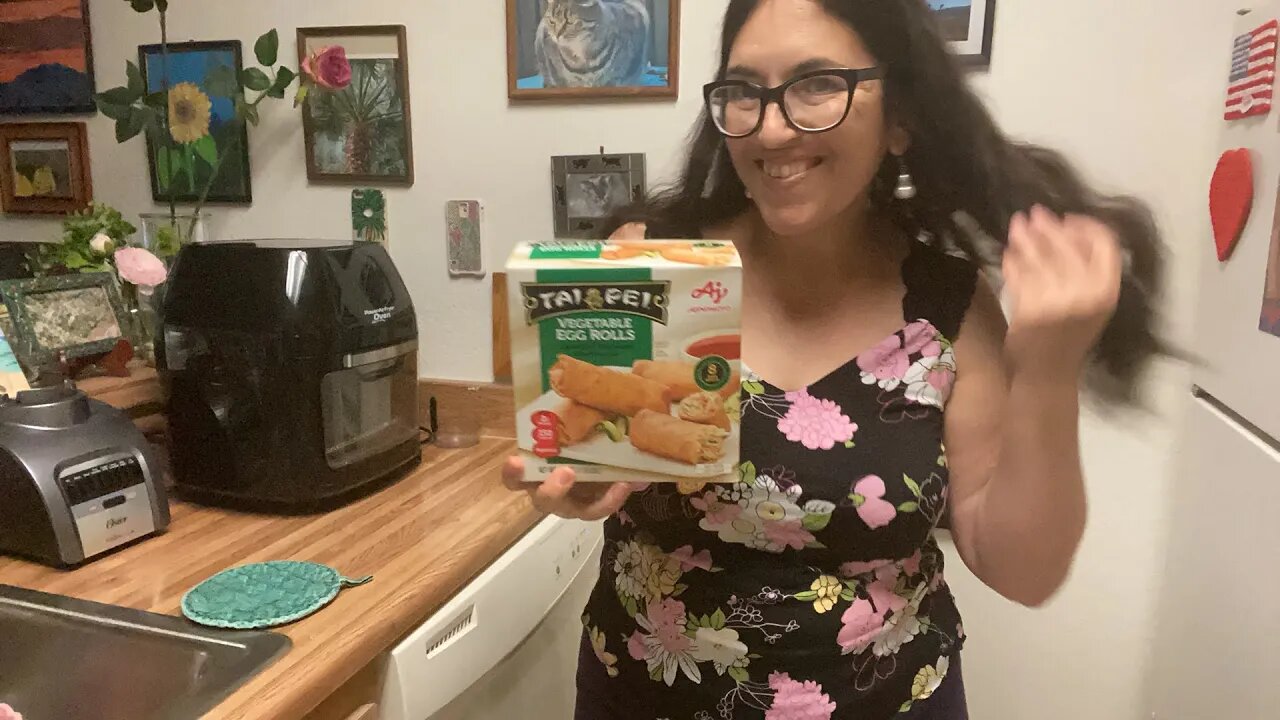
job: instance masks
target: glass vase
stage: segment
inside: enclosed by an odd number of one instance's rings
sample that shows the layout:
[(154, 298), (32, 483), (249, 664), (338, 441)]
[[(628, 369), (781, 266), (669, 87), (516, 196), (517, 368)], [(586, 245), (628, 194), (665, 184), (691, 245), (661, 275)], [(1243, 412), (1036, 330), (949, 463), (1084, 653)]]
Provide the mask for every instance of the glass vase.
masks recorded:
[(130, 320), (130, 326), (126, 331), (133, 346), (135, 357), (150, 367), (155, 367), (154, 341), (159, 331), (157, 296), (156, 289), (136, 286), (120, 279), (119, 283), (121, 296)]
[(211, 239), (208, 231), (209, 217), (207, 213), (191, 214), (179, 214), (172, 217), (166, 213), (145, 213), (140, 215), (142, 222), (140, 244), (164, 262), (169, 268), (182, 246), (188, 243), (196, 243), (205, 242)]

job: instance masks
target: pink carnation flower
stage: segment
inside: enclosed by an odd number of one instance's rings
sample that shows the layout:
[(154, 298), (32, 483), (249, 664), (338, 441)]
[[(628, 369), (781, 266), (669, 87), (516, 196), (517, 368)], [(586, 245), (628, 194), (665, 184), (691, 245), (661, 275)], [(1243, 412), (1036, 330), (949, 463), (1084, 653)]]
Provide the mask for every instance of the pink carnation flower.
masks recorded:
[(167, 278), (167, 270), (162, 262), (153, 254), (146, 249), (134, 247), (124, 247), (115, 251), (114, 258), (117, 270), (121, 278), (127, 282), (142, 287), (153, 287), (163, 284)]
[(787, 413), (778, 423), (778, 428), (790, 441), (799, 442), (811, 450), (830, 449), (838, 443), (850, 442), (858, 428), (834, 401), (815, 398), (805, 390), (786, 394), (786, 399), (792, 403)]
[(766, 712), (764, 720), (830, 720), (837, 706), (823, 690), (820, 685), (812, 681), (799, 682), (791, 679), (788, 674), (775, 672), (769, 676), (769, 686), (775, 693), (772, 705)]

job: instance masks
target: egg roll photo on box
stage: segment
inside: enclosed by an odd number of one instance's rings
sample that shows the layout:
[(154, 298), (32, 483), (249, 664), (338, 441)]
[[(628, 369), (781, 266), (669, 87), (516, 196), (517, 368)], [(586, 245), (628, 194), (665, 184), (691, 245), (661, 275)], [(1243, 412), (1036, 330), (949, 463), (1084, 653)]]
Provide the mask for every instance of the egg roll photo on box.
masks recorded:
[(736, 482), (740, 436), (737, 407), (740, 393), (739, 357), (742, 284), (740, 259), (731, 242), (645, 240), (628, 243), (557, 241), (518, 244), (507, 266), (513, 392), (515, 397), (518, 447), (526, 468), (526, 481), (539, 482), (562, 465), (573, 468), (580, 482)]

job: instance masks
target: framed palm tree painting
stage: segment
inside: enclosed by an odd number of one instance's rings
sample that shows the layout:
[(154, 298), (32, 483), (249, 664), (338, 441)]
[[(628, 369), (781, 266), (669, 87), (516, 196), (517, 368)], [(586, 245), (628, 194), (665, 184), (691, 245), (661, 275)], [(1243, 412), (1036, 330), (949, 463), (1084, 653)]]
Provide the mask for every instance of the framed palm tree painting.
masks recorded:
[(297, 37), (300, 63), (333, 45), (344, 48), (351, 67), (351, 80), (346, 88), (328, 92), (312, 92), (306, 97), (303, 118), (307, 171), (310, 180), (373, 185), (412, 185), (414, 180), (406, 32), (404, 25), (298, 28)]

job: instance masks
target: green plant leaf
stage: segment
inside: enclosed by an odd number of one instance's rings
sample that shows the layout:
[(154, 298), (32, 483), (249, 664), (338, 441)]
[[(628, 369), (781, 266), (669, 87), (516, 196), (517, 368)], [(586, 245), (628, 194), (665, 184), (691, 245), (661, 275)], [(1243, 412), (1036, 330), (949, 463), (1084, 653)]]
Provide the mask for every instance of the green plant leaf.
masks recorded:
[(156, 6), (160, 12), (167, 12), (168, 6), (168, 0), (154, 0)]
[(156, 156), (155, 160), (156, 166), (157, 185), (162, 192), (167, 191), (172, 180), (174, 168), (171, 162), (170, 153), (170, 149), (166, 146), (161, 146), (156, 149)]
[(116, 121), (115, 126), (115, 134), (117, 143), (122, 143), (136, 136), (144, 130), (147, 115), (136, 108), (130, 108), (130, 112), (123, 118)]
[(903, 477), (904, 482), (911, 491), (917, 498), (921, 498), (921, 489), (918, 483), (908, 476), (904, 474)]
[(157, 6), (155, 0), (129, 0), (131, 6), (136, 12), (143, 13), (148, 12)]
[(279, 40), (279, 35), (276, 29), (272, 29), (258, 38), (254, 47), (256, 57), (259, 63), (264, 66), (273, 66), (276, 62), (278, 58)]
[(739, 475), (740, 481), (749, 484), (753, 484), (756, 478), (756, 468), (753, 462), (749, 461), (745, 461), (739, 467)]
[(248, 68), (241, 71), (239, 77), (240, 83), (245, 87), (251, 90), (258, 91), (264, 91), (270, 88), (272, 84), (270, 79), (261, 69), (255, 68)]
[(906, 513), (913, 513), (918, 511), (919, 507), (918, 503), (914, 502), (904, 502), (897, 507), (898, 511)]
[(136, 96), (143, 96), (146, 92), (146, 86), (140, 69), (133, 61), (126, 61), (127, 89)]
[(240, 83), (233, 68), (227, 65), (220, 64), (210, 69), (205, 78), (204, 86), (210, 95), (227, 97), (238, 95), (240, 88)]
[(97, 95), (97, 99), (110, 105), (125, 106), (131, 106), (142, 96), (141, 92), (134, 93), (129, 87), (122, 86), (109, 89)]
[(804, 602), (811, 602), (818, 598), (818, 593), (812, 590), (808, 590), (795, 594), (794, 599)]
[(851, 601), (857, 596), (853, 589), (849, 588), (845, 588), (840, 594), (840, 599), (847, 601)]
[(727, 674), (739, 684), (743, 684), (749, 682), (749, 671), (745, 668), (735, 666), (728, 669)]
[(256, 127), (260, 121), (259, 108), (255, 105), (245, 105), (244, 116), (245, 120)]
[(810, 513), (805, 515), (802, 521), (802, 526), (807, 530), (811, 532), (817, 532), (823, 530), (829, 525), (831, 518), (831, 514), (819, 513)]
[(95, 98), (96, 104), (100, 112), (105, 116), (113, 120), (118, 120), (126, 118), (132, 108), (130, 105), (118, 105), (105, 101), (100, 95)]
[(211, 135), (205, 135), (193, 143), (193, 148), (197, 156), (199, 157), (212, 167), (217, 163), (217, 158), (218, 152), (216, 142)]
[(143, 98), (143, 101), (146, 106), (161, 112), (167, 112), (167, 93), (161, 92), (150, 93)]
[(282, 66), (278, 70), (275, 81), (267, 93), (271, 98), (283, 99), (287, 88), (296, 79), (296, 74), (290, 68)]
[(90, 264), (88, 260), (78, 251), (73, 250), (66, 253), (63, 259), (63, 264), (69, 269), (80, 269)]
[(722, 609), (717, 609), (715, 613), (710, 617), (712, 629), (719, 630), (724, 628), (727, 622), (727, 619)]

